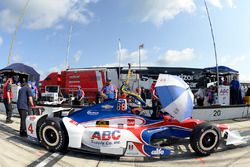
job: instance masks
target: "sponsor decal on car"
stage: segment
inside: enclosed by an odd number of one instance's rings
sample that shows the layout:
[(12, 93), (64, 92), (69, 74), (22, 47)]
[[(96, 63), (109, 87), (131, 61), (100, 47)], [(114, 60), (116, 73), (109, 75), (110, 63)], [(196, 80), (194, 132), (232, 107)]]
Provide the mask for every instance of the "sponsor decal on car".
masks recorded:
[(128, 146), (129, 150), (133, 150), (134, 149), (134, 145), (130, 145)]
[(121, 135), (119, 130), (115, 130), (113, 131), (96, 131), (92, 134), (91, 139), (91, 143), (99, 146), (106, 146), (120, 144), (120, 140), (119, 140), (121, 136)]
[(127, 125), (130, 126), (135, 126), (135, 119), (129, 119), (131, 118), (127, 119)]
[(99, 115), (99, 112), (93, 111), (89, 111), (91, 110), (87, 111), (87, 114), (89, 115), (96, 116), (94, 115)]
[(107, 109), (112, 109), (114, 107), (111, 105), (102, 105), (102, 108)]
[(101, 127), (109, 127), (109, 121), (96, 121), (96, 126)]
[(104, 140), (112, 140), (110, 139), (115, 140), (119, 140), (121, 136), (120, 132), (119, 130), (115, 130), (113, 131), (105, 131), (99, 132), (101, 131), (95, 131), (92, 135), (91, 139)]
[(126, 151), (124, 155), (127, 156), (145, 156), (145, 154), (143, 152), (142, 147), (143, 145), (139, 143), (135, 144), (131, 142), (129, 142), (128, 147), (127, 145)]
[(124, 128), (124, 124), (120, 123), (119, 122), (118, 127), (119, 129), (123, 129)]
[(151, 151), (151, 154), (154, 155), (164, 155), (164, 150), (160, 149), (162, 148), (158, 148), (155, 150)]
[(69, 122), (75, 125), (79, 125), (77, 124), (79, 123), (71, 119)]

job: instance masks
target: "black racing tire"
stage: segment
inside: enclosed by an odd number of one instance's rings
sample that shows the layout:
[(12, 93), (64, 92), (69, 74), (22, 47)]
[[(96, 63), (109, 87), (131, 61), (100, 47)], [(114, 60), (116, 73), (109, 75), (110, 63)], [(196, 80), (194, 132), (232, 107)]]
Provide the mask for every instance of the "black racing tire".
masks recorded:
[(59, 118), (47, 118), (41, 125), (39, 129), (39, 135), (40, 143), (48, 150), (52, 152), (57, 152), (59, 151), (64, 152), (67, 150), (68, 144), (68, 135), (65, 127), (63, 124), (62, 120)]
[(190, 143), (192, 148), (196, 153), (197, 155), (202, 156), (207, 156), (214, 152), (217, 148), (219, 145), (221, 141), (221, 132), (219, 128), (215, 126), (205, 122), (206, 123), (202, 123), (196, 126), (195, 127), (192, 132), (190, 138)]

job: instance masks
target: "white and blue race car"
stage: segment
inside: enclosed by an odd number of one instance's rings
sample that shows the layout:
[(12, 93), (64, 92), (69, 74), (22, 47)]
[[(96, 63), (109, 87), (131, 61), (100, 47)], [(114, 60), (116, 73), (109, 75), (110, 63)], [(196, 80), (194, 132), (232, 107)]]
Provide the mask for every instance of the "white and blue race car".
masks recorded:
[[(71, 112), (65, 116), (62, 116), (66, 109), (61, 108), (54, 111), (41, 111), (27, 116), (26, 123), (28, 139), (42, 144), (47, 149), (52, 152), (59, 151), (64, 151), (70, 148), (78, 149), (98, 154), (104, 154), (122, 156), (143, 156), (147, 157), (158, 156), (166, 156), (172, 153), (171, 149), (154, 145), (154, 141), (164, 139), (171, 141), (178, 138), (189, 138), (192, 149), (199, 155), (208, 155), (214, 152), (222, 140), (230, 140), (231, 135), (230, 134), (229, 127), (225, 125), (213, 125), (204, 121), (187, 118), (183, 121), (179, 121), (168, 115), (162, 115), (157, 119), (152, 119), (149, 117), (142, 115), (137, 115), (132, 112), (133, 109), (127, 103), (127, 99), (121, 99), (117, 100), (109, 101), (103, 103), (91, 106), (85, 107), (77, 111)], [(177, 114), (177, 109), (173, 111)]]

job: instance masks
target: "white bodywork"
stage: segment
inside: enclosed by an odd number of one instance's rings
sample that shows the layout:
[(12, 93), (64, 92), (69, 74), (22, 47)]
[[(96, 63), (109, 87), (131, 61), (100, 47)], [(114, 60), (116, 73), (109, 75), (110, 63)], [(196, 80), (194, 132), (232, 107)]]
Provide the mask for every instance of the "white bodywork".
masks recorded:
[(133, 133), (128, 130), (124, 129), (118, 129), (114, 127), (114, 128), (108, 127), (110, 128), (92, 126), (92, 124), (91, 123), (87, 124), (76, 124), (72, 123), (70, 118), (66, 117), (64, 119), (63, 117), (63, 122), (67, 130), (69, 138), (69, 147), (74, 148), (81, 148), (82, 143), (83, 144), (88, 147), (96, 149), (100, 149), (101, 152), (109, 153), (107, 152), (112, 151), (108, 148), (117, 149), (117, 152), (119, 152), (120, 148), (125, 149), (127, 145), (127, 141), (135, 142), (137, 143), (141, 143), (134, 135)]
[[(93, 121), (86, 124), (78, 124), (68, 117), (64, 117), (62, 120), (67, 132), (69, 139), (68, 147), (80, 149), (82, 146), (82, 144), (88, 147), (95, 149), (100, 150), (101, 153), (105, 153), (109, 154), (110, 153), (120, 155), (122, 155), (126, 149), (127, 156), (145, 156), (139, 152), (135, 146), (130, 146), (134, 148), (132, 149), (127, 148), (128, 142), (131, 145), (133, 145), (133, 142), (142, 144), (140, 140), (130, 131), (125, 129), (125, 128), (142, 125), (143, 123), (142, 119), (137, 119), (133, 122), (129, 122), (130, 118), (120, 118), (114, 119), (111, 123), (116, 126), (112, 127), (113, 126), (107, 127), (96, 127), (96, 121)], [(43, 117), (53, 117), (53, 113), (60, 112), (68, 110), (64, 108), (58, 108), (50, 111), (45, 111), (39, 115), (31, 115), (27, 116), (26, 121), (27, 132), (29, 140), (36, 142), (40, 142), (38, 140), (37, 122)], [(122, 128), (118, 129), (117, 122), (123, 122), (124, 124)]]
[(224, 133), (224, 134), (227, 133), (226, 145), (233, 145), (246, 144), (247, 142), (247, 140), (243, 137), (242, 137), (238, 131), (234, 131), (226, 130)]
[(54, 108), (51, 110), (43, 110), (45, 111), (39, 110), (38, 113), (32, 113), (35, 115), (28, 115), (26, 119), (26, 123), (27, 133), (30, 140), (35, 141), (36, 141), (38, 137), (37, 130), (38, 127), (37, 126), (38, 121), (43, 117), (54, 117), (54, 113), (66, 111), (71, 109), (70, 108), (66, 108), (58, 107), (59, 108)]

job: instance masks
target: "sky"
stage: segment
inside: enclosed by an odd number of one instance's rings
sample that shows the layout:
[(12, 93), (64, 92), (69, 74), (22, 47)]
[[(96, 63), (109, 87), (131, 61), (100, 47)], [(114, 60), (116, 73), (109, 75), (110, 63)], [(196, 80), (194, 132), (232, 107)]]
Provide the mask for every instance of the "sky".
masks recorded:
[[(19, 27), (16, 32), (16, 36), (11, 51), (10, 63), (23, 63), (34, 67), (41, 75), (42, 80), (49, 72), (63, 70), (66, 66), (67, 54), (69, 59), (68, 63), (71, 68), (102, 66), (118, 66), (120, 56), (120, 62), (123, 66), (131, 63), (133, 67), (139, 64), (139, 45), (145, 45), (140, 50), (141, 62), (142, 66), (182, 67), (201, 68), (215, 66), (215, 58), (212, 39), (208, 20), (204, 3), (204, 0), (0, 0), (0, 68), (4, 68), (8, 63), (8, 58), (10, 51), (11, 41), (14, 35), (20, 16), (24, 13), (23, 18)], [(218, 65), (224, 65), (239, 71), (241, 81), (250, 81), (250, 72), (249, 68), (250, 58), (250, 12), (249, 8), (250, 4), (250, 0), (206, 0), (210, 15), (213, 27), (217, 51)], [(69, 33), (72, 26), (71, 38)], [(70, 37), (70, 46), (68, 43)]]

